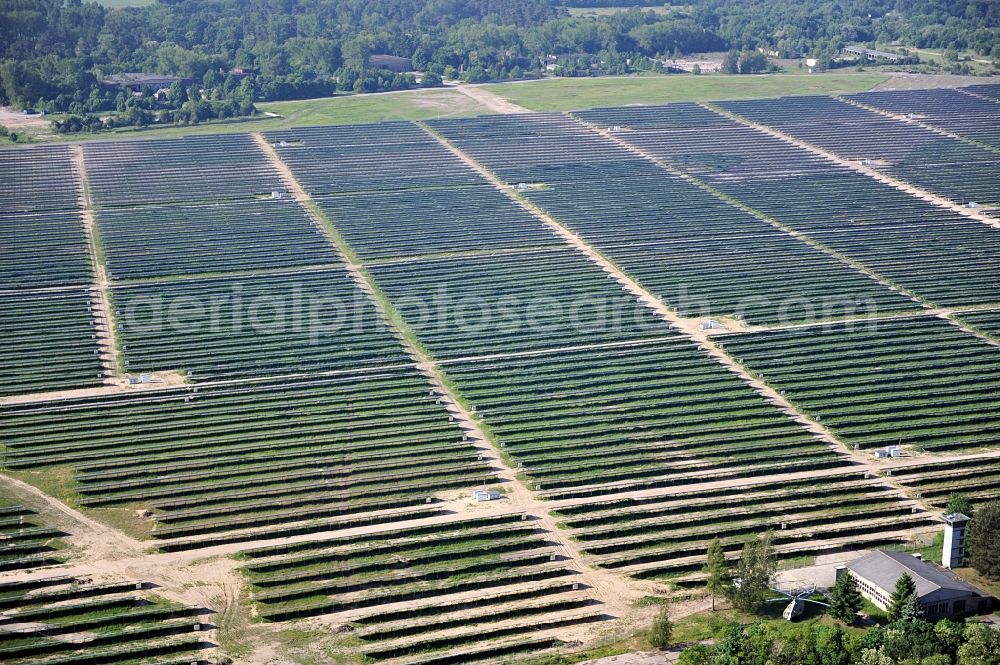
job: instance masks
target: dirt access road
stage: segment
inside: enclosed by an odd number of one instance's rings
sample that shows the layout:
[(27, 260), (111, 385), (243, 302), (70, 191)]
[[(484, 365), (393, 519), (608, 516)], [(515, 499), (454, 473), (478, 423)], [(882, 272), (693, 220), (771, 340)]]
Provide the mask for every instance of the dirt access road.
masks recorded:
[(532, 113), (533, 111), (513, 103), (497, 95), (490, 91), (485, 87), (477, 85), (460, 85), (455, 87), (455, 90), (485, 106), (496, 113), (501, 114), (511, 114)]

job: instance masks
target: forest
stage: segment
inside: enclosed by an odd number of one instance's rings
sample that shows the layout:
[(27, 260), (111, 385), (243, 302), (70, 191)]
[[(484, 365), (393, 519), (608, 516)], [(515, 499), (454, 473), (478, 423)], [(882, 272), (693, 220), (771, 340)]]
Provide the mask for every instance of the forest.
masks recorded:
[[(149, 6), (110, 9), (96, 3), (77, 0), (0, 0), (0, 103), (82, 115), (76, 124), (99, 124), (96, 115), (116, 111), (131, 124), (159, 121), (187, 122), (252, 113), (254, 101), (326, 96), (340, 92), (373, 92), (417, 86), (414, 76), (374, 69), (368, 65), (372, 53), (411, 57), (414, 69), (425, 72), (421, 85), (439, 85), (442, 77), (476, 82), (537, 76), (556, 55), (556, 75), (612, 74), (659, 68), (657, 56), (734, 49), (745, 52), (761, 48), (828, 58), (846, 43), (895, 43), (911, 47), (968, 50), (1000, 61), (1000, 4), (992, 0), (697, 0), (661, 14), (638, 7), (601, 17), (572, 17), (566, 6), (551, 0), (160, 0)], [(190, 83), (174, 95), (129, 95), (100, 86), (101, 78), (120, 72), (147, 72), (181, 77)], [(235, 67), (254, 74), (241, 79), (228, 75)], [(594, 0), (570, 0), (575, 5), (616, 4)]]

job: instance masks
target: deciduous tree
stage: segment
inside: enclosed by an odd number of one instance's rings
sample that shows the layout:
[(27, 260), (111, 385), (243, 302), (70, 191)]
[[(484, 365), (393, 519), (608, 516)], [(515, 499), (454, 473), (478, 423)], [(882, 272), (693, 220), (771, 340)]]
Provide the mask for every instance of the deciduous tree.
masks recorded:
[(720, 72), (728, 74), (734, 74), (739, 73), (739, 52), (735, 50), (731, 50), (724, 56), (720, 68)]
[(967, 495), (963, 493), (953, 493), (949, 495), (948, 502), (944, 513), (949, 514), (961, 513), (969, 517), (973, 517), (973, 508)]
[(993, 579), (1000, 580), (1000, 501), (993, 501), (980, 506), (976, 511), (970, 525), (966, 541), (969, 564), (982, 574)]
[(753, 51), (746, 51), (740, 57), (738, 63), (738, 69), (739, 73), (744, 74), (756, 73), (765, 71), (768, 66), (768, 61), (765, 55), (761, 53)]
[(762, 536), (745, 544), (735, 572), (734, 582), (730, 589), (730, 599), (734, 606), (743, 611), (756, 613), (761, 611), (766, 601), (776, 567), (774, 558), (771, 533), (767, 533)]
[(980, 623), (970, 623), (965, 628), (965, 643), (958, 647), (956, 665), (1000, 665), (1000, 631)]

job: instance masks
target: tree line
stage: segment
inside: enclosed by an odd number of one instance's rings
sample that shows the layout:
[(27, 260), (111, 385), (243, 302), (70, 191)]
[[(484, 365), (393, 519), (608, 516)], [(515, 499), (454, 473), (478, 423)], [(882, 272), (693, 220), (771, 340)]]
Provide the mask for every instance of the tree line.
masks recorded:
[(847, 631), (839, 625), (811, 622), (787, 625), (759, 622), (746, 625), (731, 623), (722, 628), (720, 637), (711, 645), (698, 645), (687, 648), (681, 654), (677, 665), (1000, 665), (1000, 630), (980, 622), (960, 622), (946, 619), (933, 623), (917, 619), (906, 619), (860, 631)]

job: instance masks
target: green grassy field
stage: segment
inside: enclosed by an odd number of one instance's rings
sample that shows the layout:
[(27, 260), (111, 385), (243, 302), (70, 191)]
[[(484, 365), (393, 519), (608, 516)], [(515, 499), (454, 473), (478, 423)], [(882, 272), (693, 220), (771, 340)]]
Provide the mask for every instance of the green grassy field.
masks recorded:
[(501, 84), (489, 87), (490, 91), (524, 107), (537, 111), (573, 110), (605, 106), (768, 97), (796, 94), (852, 93), (867, 90), (889, 78), (887, 74), (860, 72), (838, 72), (817, 74), (729, 75), (688, 75), (585, 78), (569, 78)]
[(384, 94), (349, 96), (339, 98), (267, 103), (258, 104), (259, 110), (279, 114), (283, 117), (274, 126), (296, 126), (379, 122), (389, 120), (412, 120), (445, 117), (474, 115), (488, 112), (487, 108), (463, 94), (452, 89), (428, 89)]
[[(395, 93), (346, 96), (282, 102), (261, 102), (256, 105), (262, 113), (273, 113), (281, 117), (259, 116), (255, 118), (217, 122), (208, 122), (192, 126), (151, 127), (142, 129), (122, 128), (112, 132), (72, 135), (63, 137), (52, 134), (45, 122), (45, 131), (19, 128), (18, 133), (30, 142), (43, 142), (56, 140), (77, 141), (101, 139), (158, 138), (238, 132), (260, 131), (303, 126), (370, 123), (394, 120), (410, 120), (489, 113), (489, 109), (470, 98), (452, 89), (420, 89)], [(7, 139), (0, 139), (0, 147), (12, 145)]]
[[(782, 74), (751, 76), (694, 75), (615, 77), (573, 79), (567, 78), (489, 85), (488, 90), (517, 104), (536, 111), (566, 110), (605, 106), (779, 96), (787, 94), (847, 93), (866, 90), (889, 78), (885, 74), (850, 72), (816, 74)], [(45, 122), (44, 130), (18, 128), (19, 134), (29, 142), (68, 141), (73, 142), (105, 139), (158, 138), (237, 132), (261, 131), (300, 126), (371, 123), (392, 120), (412, 120), (491, 113), (489, 108), (453, 89), (443, 88), (365, 95), (356, 95), (283, 102), (262, 102), (257, 105), (260, 111), (280, 116), (207, 123), (186, 127), (169, 126), (140, 129), (124, 128), (111, 132), (61, 137), (53, 134)], [(0, 148), (13, 145), (5, 138), (0, 140)]]

